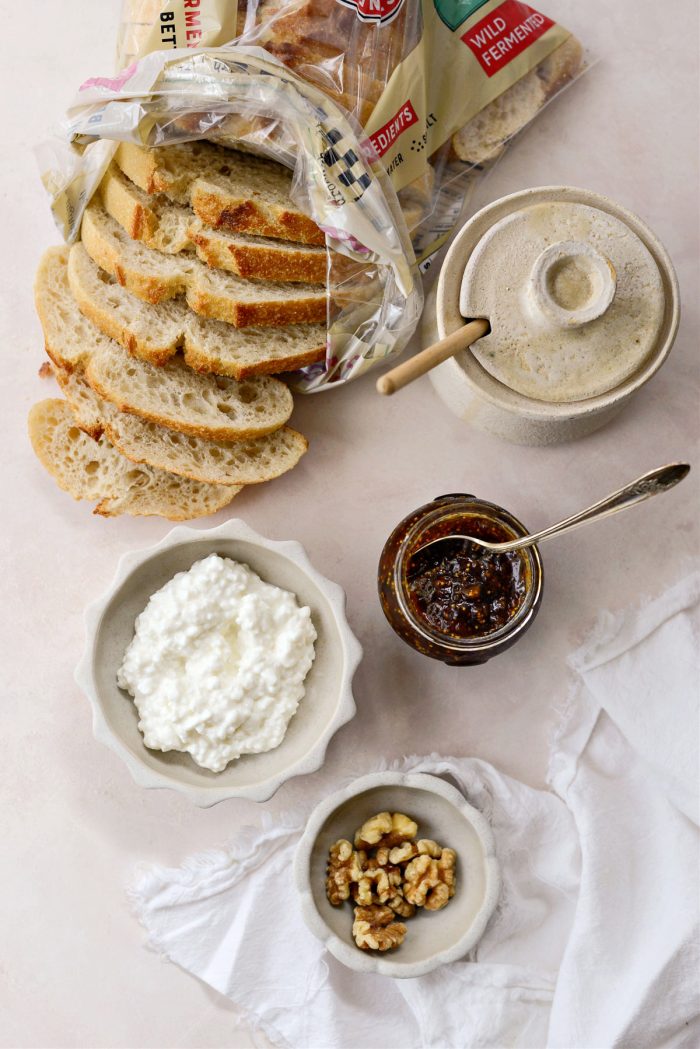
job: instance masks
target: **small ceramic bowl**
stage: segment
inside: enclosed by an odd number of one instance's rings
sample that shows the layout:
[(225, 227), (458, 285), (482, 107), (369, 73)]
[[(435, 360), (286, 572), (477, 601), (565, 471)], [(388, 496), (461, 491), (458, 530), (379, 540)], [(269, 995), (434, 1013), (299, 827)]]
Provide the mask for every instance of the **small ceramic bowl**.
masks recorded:
[[(485, 818), (465, 800), (458, 790), (439, 777), (418, 773), (385, 772), (364, 776), (322, 802), (312, 813), (295, 857), (295, 879), (306, 924), (336, 959), (353, 970), (401, 978), (422, 976), (443, 964), (463, 958), (480, 939), (499, 898), (501, 881), (492, 832)], [(325, 890), (326, 868), (330, 846), (340, 838), (350, 838), (361, 824), (380, 811), (403, 812), (419, 823), (419, 836), (435, 840), (457, 852), (457, 885), (455, 895), (443, 910), (428, 913), (419, 909), (415, 917), (407, 921), (408, 933), (400, 948), (384, 954), (359, 950), (351, 937), (353, 915), (350, 902), (334, 908), (327, 899)]]
[[(363, 653), (346, 620), (344, 591), (315, 571), (299, 542), (274, 542), (257, 534), (240, 520), (231, 520), (217, 528), (203, 531), (178, 526), (155, 546), (123, 556), (110, 590), (85, 610), (87, 641), (84, 655), (76, 671), (76, 680), (93, 705), (93, 735), (123, 759), (137, 783), (146, 788), (170, 788), (186, 795), (202, 808), (234, 796), (267, 801), (287, 778), (316, 771), (323, 763), (328, 743), (336, 731), (356, 714), (350, 683)], [(213, 552), (247, 564), (266, 581), (293, 592), (302, 604), (309, 606), (317, 633), (314, 662), (305, 682), (306, 692), (280, 746), (268, 753), (241, 756), (218, 774), (200, 767), (186, 753), (148, 750), (138, 729), (138, 713), (130, 696), (116, 685), (117, 671), (134, 633), (134, 623), (151, 595), (174, 576)]]

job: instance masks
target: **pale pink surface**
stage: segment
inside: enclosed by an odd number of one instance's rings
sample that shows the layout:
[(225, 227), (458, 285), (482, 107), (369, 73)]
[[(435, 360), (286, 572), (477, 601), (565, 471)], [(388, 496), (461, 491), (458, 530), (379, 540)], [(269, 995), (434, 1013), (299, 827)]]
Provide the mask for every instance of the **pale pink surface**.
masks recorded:
[[(591, 74), (544, 113), (480, 191), (480, 203), (528, 185), (563, 183), (590, 187), (639, 212), (671, 250), (684, 291), (682, 329), (670, 360), (629, 409), (607, 428), (580, 443), (541, 450), (510, 446), (469, 429), (445, 411), (425, 378), (389, 401), (375, 395), (373, 375), (345, 389), (300, 400), (293, 422), (311, 439), (311, 450), (293, 474), (237, 498), (229, 510), (269, 537), (299, 539), (320, 571), (348, 591), (350, 623), (366, 650), (355, 688), (359, 716), (332, 741), (322, 779), (330, 792), (342, 776), (364, 772), (376, 758), (430, 749), (477, 755), (536, 786), (542, 786), (553, 704), (566, 694), (565, 656), (582, 638), (601, 607), (620, 608), (679, 579), (696, 553), (699, 461), (697, 454), (697, 121), (693, 110), (697, 8), (693, 0), (679, 0), (667, 25), (652, 0), (620, 0), (616, 3), (543, 0), (540, 7), (578, 32), (603, 60)], [(0, 948), (0, 1044), (21, 1047), (250, 1046), (250, 1035), (226, 1000), (142, 948), (142, 931), (129, 915), (122, 887), (139, 860), (176, 865), (188, 854), (227, 841), (262, 812), (253, 802), (231, 802), (203, 812), (173, 794), (139, 790), (118, 758), (92, 740), (89, 707), (71, 679), (83, 642), (82, 607), (107, 587), (121, 552), (156, 541), (171, 527), (166, 521), (121, 519), (102, 521), (54, 487), (33, 456), (26, 437), (26, 413), (35, 399), (57, 395), (52, 382), (37, 379), (42, 340), (32, 304), (33, 270), (44, 247), (58, 241), (30, 152), (85, 77), (111, 70), (118, 0), (89, 5), (79, 0), (24, 6), (0, 0), (0, 17), (14, 35), (2, 67), (5, 147), (0, 154), (0, 182), (5, 209), (2, 341), (8, 362), (1, 394), (4, 426), (2, 563), (5, 627), (2, 637), (4, 758), (2, 824), (4, 922)], [(375, 596), (375, 567), (384, 538), (405, 512), (443, 492), (470, 491), (502, 503), (533, 527), (550, 523), (662, 461), (695, 458), (696, 471), (677, 492), (544, 549), (547, 593), (537, 624), (517, 647), (484, 669), (454, 670), (416, 656), (389, 631)], [(304, 797), (304, 779), (286, 785), (265, 808), (273, 813)]]

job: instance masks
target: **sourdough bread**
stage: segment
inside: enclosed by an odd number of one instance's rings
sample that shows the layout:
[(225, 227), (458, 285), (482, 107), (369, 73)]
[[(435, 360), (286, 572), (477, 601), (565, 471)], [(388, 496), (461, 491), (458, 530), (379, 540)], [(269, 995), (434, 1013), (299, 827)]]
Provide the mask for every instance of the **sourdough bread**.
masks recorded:
[(163, 196), (151, 196), (130, 181), (114, 163), (108, 169), (100, 185), (98, 196), (104, 208), (122, 227), (132, 239), (142, 241), (151, 247), (167, 254), (175, 254), (192, 248), (188, 227), (194, 218), (190, 208), (173, 203)]
[[(281, 328), (236, 328), (224, 322), (202, 318), (193, 313), (182, 299), (173, 299), (154, 305), (141, 303), (95, 264), (80, 243), (71, 248), (67, 269), (53, 264), (53, 282), (63, 281), (62, 290), (69, 302), (60, 303), (60, 316), (65, 317), (72, 311), (88, 318), (101, 336), (116, 340), (132, 354), (152, 363), (163, 364), (182, 348), (185, 362), (198, 372), (211, 372), (239, 379), (294, 370), (321, 360), (325, 357), (326, 333), (323, 325), (291, 325)], [(44, 312), (66, 342), (71, 336), (52, 319), (55, 305)], [(81, 330), (84, 348), (88, 332), (82, 319)]]
[(114, 404), (119, 410), (138, 415), (147, 420), (185, 433), (217, 440), (235, 440), (262, 436), (280, 428), (290, 416), (293, 407), (291, 394), (285, 384), (271, 377), (260, 377), (240, 382), (226, 377), (198, 375), (178, 357), (159, 367), (126, 355), (114, 341), (107, 348), (103, 346), (89, 356), (85, 374), (88, 382), (100, 397)]
[(52, 371), (61, 390), (73, 413), (76, 422), (80, 429), (95, 440), (99, 439), (104, 431), (104, 404), (87, 382), (84, 371), (83, 366), (76, 367), (72, 372), (52, 364)]
[(52, 366), (58, 382), (73, 412), (78, 426), (96, 440), (104, 431), (110, 443), (127, 459), (206, 483), (222, 485), (245, 485), (262, 483), (276, 478), (293, 468), (308, 449), (308, 443), (302, 435), (286, 426), (268, 435), (255, 439), (230, 442), (211, 440), (181, 433), (119, 410), (109, 402), (101, 400), (88, 383), (81, 368), (69, 373)]
[(35, 304), (43, 332), (46, 352), (55, 365), (69, 371), (84, 364), (91, 351), (103, 344), (108, 345), (110, 341), (80, 310), (70, 291), (68, 280), (68, 264), (70, 248), (66, 246), (49, 248), (41, 258), (34, 284)]
[(294, 429), (284, 427), (267, 436), (256, 439), (231, 442), (215, 441), (188, 435), (150, 423), (138, 417), (118, 412), (111, 406), (105, 414), (105, 433), (119, 452), (134, 462), (148, 464), (188, 478), (220, 485), (251, 485), (269, 481), (292, 469), (309, 447), (306, 439)]
[(123, 513), (139, 516), (157, 515), (174, 520), (187, 520), (212, 514), (228, 504), (241, 488), (237, 487), (203, 484), (145, 465), (136, 465), (119, 454), (103, 436), (98, 440), (92, 439), (78, 427), (67, 401), (50, 399), (34, 405), (29, 414), (29, 436), (36, 455), (61, 488), (78, 500), (98, 500), (94, 512), (103, 516), (116, 516)]
[(100, 188), (100, 198), (105, 209), (130, 237), (169, 255), (193, 249), (204, 263), (249, 279), (303, 283), (324, 283), (326, 278), (326, 248), (212, 229), (196, 218), (189, 207), (173, 203), (163, 196), (150, 196), (127, 178), (115, 165), (110, 165)]
[(211, 143), (197, 141), (149, 149), (130, 143), (120, 143), (115, 158), (117, 165), (129, 179), (149, 194), (161, 193), (177, 203), (191, 206), (197, 216), (214, 228), (325, 246), (325, 236), (313, 220), (298, 209), (291, 201), (291, 173), (282, 166), (254, 155), (226, 149)]
[(83, 218), (81, 235), (84, 247), (93, 260), (132, 294), (153, 305), (183, 295), (191, 309), (200, 315), (242, 327), (257, 325), (269, 326), (320, 322), (326, 320), (326, 291), (323, 285), (304, 285), (266, 281), (249, 281), (206, 265), (191, 254), (167, 255), (130, 238), (116, 220), (98, 203), (93, 202), (87, 208)]

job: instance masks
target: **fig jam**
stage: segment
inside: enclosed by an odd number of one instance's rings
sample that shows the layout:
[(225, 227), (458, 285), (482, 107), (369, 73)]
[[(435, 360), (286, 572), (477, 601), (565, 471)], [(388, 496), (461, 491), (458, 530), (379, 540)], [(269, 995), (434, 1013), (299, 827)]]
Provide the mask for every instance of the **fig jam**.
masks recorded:
[[(528, 529), (506, 509), (470, 494), (442, 495), (409, 513), (394, 527), (381, 552), (377, 576), (379, 596), (385, 616), (395, 633), (415, 651), (451, 666), (477, 666), (508, 650), (530, 627), (540, 607), (543, 589), (543, 565), (536, 545), (508, 554), (491, 553), (469, 542), (469, 536), (495, 542), (507, 541), (527, 534)], [(431, 539), (451, 535), (459, 536), (421, 551), (421, 547)]]
[(492, 519), (470, 516), (444, 520), (427, 529), (420, 537), (420, 543), (424, 544), (443, 535), (464, 534), (466, 539), (446, 539), (410, 556), (406, 568), (407, 596), (414, 615), (433, 631), (451, 638), (464, 639), (477, 638), (492, 634), (501, 629), (514, 617), (522, 605), (527, 591), (527, 577), (525, 561), (521, 552), (495, 553), (469, 542), (468, 535), (494, 542), (508, 542), (514, 535)]

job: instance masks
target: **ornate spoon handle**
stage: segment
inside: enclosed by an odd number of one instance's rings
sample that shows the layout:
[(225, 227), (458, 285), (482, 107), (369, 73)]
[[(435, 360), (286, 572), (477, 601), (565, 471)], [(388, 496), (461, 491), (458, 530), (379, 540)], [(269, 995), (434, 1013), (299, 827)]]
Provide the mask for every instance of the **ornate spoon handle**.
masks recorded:
[(648, 472), (634, 481), (576, 514), (540, 532), (506, 543), (489, 545), (490, 549), (504, 552), (516, 550), (542, 541), (551, 537), (577, 528), (594, 520), (599, 520), (668, 490), (681, 481), (689, 473), (690, 465), (686, 463), (673, 463)]

